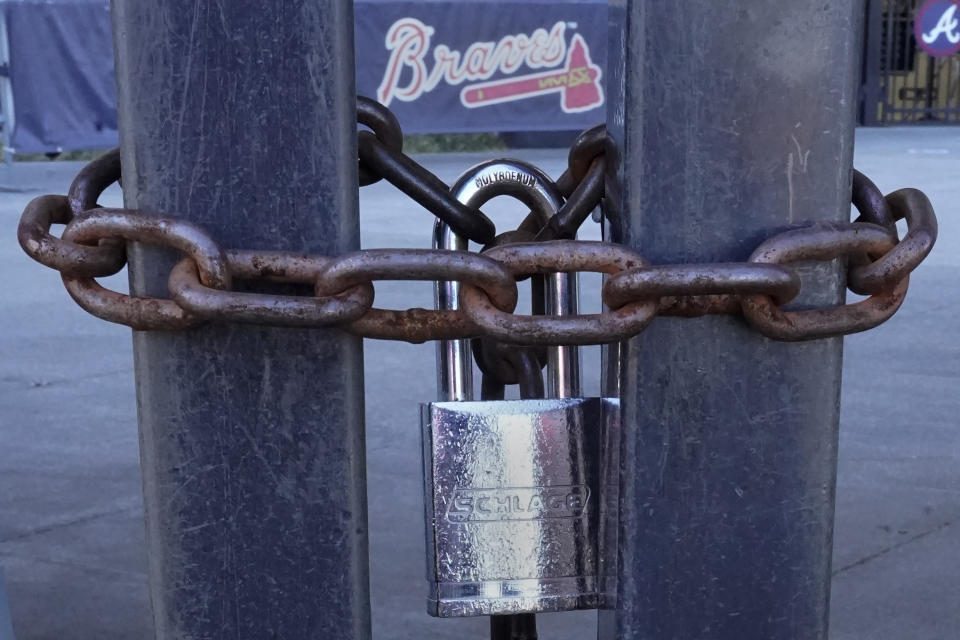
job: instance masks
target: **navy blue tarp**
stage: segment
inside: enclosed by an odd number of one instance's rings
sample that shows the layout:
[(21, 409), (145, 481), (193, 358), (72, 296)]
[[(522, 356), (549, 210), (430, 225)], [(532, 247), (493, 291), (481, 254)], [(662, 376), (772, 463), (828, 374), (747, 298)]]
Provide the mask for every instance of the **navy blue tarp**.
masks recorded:
[(116, 93), (113, 70), (113, 48), (108, 0), (5, 0), (0, 3), (6, 25), (10, 53), (9, 74), (13, 92), (15, 127), (10, 145), (18, 152), (44, 152), (65, 149), (104, 148), (117, 145)]
[[(606, 0), (445, 0), (355, 0), (355, 26), (358, 93), (376, 98), (395, 112), (407, 133), (447, 132), (570, 130), (586, 128), (605, 120)], [(19, 152), (38, 152), (114, 146), (118, 139), (109, 0), (0, 0), (10, 42), (10, 75), (13, 88), (15, 124), (11, 145)]]

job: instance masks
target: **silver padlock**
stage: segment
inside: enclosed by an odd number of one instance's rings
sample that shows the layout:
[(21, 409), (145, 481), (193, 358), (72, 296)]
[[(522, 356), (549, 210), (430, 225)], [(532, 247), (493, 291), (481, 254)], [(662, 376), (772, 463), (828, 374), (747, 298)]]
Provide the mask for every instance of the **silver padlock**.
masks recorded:
[[(554, 348), (550, 358), (549, 399), (473, 402), (472, 359), (467, 340), (441, 344), (438, 353), (440, 402), (422, 406), (429, 592), (428, 613), (441, 617), (518, 614), (596, 608), (602, 603), (604, 565), (601, 540), (611, 535), (610, 524), (602, 521), (602, 490), (612, 477), (607, 442), (614, 442), (618, 403), (598, 398), (574, 398), (579, 392), (579, 367), (576, 347)], [(513, 161), (496, 161), (476, 167), (462, 177), (455, 187), (456, 196), (475, 209), (494, 196), (506, 193), (522, 200), (535, 211), (547, 215), (559, 209), (560, 200), (551, 181), (532, 166)], [(548, 279), (546, 312), (559, 315), (576, 313), (576, 274), (558, 274)], [(458, 287), (456, 283), (437, 283), (438, 308), (456, 308)], [(440, 224), (435, 232), (435, 244), (450, 249), (467, 249), (467, 243)]]

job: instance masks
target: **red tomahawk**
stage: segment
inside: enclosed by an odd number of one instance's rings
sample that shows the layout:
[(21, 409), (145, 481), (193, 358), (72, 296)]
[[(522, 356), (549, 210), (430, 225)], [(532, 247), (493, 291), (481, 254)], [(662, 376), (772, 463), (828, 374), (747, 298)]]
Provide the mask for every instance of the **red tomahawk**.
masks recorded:
[(562, 108), (564, 112), (570, 113), (588, 110), (603, 104), (604, 98), (600, 87), (601, 69), (591, 61), (588, 48), (581, 35), (577, 34), (572, 38), (564, 69), (560, 71), (552, 71), (486, 82), (469, 86), (461, 90), (461, 101), (468, 109), (527, 98), (534, 96), (557, 92), (562, 94)]

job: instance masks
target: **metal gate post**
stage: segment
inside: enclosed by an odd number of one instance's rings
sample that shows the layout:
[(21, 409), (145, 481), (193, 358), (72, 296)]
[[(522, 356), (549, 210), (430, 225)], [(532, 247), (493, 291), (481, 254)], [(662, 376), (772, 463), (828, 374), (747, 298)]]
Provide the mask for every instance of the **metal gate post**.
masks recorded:
[[(369, 638), (369, 614), (361, 341), (342, 332), (222, 325), (175, 333), (135, 332), (134, 340), (149, 554), (149, 579), (157, 639), (274, 638)], [(201, 2), (194, 0), (113, 0), (124, 195), (128, 207), (173, 213), (209, 229), (224, 247), (288, 250), (333, 255), (359, 248), (352, 3), (348, 0), (313, 0)], [(175, 257), (148, 247), (137, 247), (131, 258), (131, 287), (135, 294), (167, 296), (166, 278)]]
[[(621, 372), (622, 414), (618, 589), (615, 610), (601, 615), (601, 639), (788, 640), (826, 639), (827, 630), (842, 340), (784, 343), (769, 341), (732, 316), (695, 319), (662, 318), (625, 346)], [(852, 153), (863, 1), (749, 0), (734, 4), (703, 0), (660, 2), (621, 0), (611, 5), (610, 127), (620, 154), (616, 180), (607, 191), (621, 218), (611, 234), (657, 263), (743, 261), (763, 239), (793, 224), (850, 219)], [(832, 305), (842, 298), (840, 267), (804, 269), (802, 305)]]

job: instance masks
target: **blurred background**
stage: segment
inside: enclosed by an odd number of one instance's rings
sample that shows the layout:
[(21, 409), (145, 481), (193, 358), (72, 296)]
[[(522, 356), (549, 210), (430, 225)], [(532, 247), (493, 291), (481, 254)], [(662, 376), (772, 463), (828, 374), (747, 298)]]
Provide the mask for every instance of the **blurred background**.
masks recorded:
[[(406, 2), (394, 0), (355, 0), (356, 83), (359, 94), (375, 98), (395, 112), (408, 135), (410, 151), (462, 151), (492, 148), (567, 146), (576, 133), (605, 120), (604, 70), (607, 58), (607, 0), (566, 0), (547, 2)], [(8, 160), (60, 155), (77, 160), (117, 144), (117, 115), (109, 0), (0, 0), (0, 124)], [(948, 33), (929, 44), (917, 36), (914, 17), (929, 4), (925, 17), (935, 26), (945, 0), (866, 0), (858, 123), (865, 126), (960, 123), (960, 58)]]

